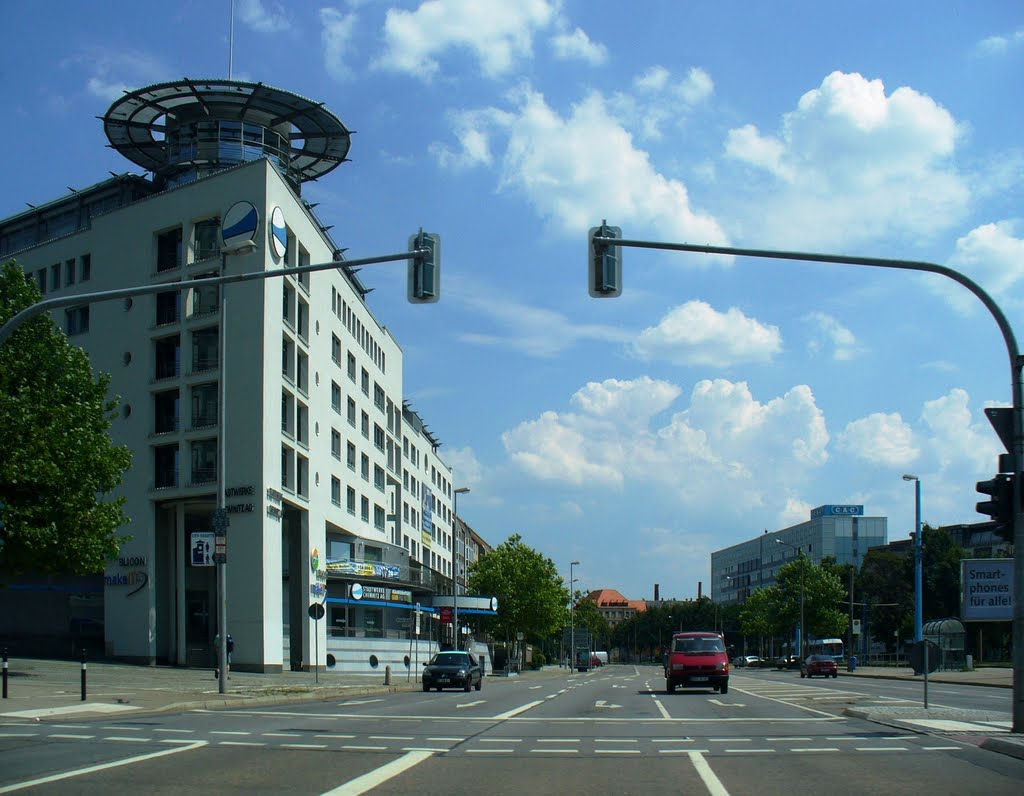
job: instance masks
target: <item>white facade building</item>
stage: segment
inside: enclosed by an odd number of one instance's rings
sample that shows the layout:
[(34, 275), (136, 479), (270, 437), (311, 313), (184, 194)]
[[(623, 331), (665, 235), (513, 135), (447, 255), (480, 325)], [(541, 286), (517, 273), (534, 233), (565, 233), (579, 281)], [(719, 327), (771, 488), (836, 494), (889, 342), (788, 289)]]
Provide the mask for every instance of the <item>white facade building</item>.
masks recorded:
[[(122, 483), (131, 538), (104, 574), (102, 639), (108, 656), (139, 661), (211, 666), (217, 611), (216, 567), (206, 562), (218, 495), (218, 445), (224, 443), (223, 501), (230, 525), (227, 535), (227, 630), (234, 640), (233, 666), (256, 671), (309, 668), (318, 649), (321, 668), (330, 661), (328, 639), (408, 639), (410, 609), (445, 588), (452, 574), (452, 473), (437, 455), (438, 444), (403, 402), (402, 349), (365, 303), (366, 290), (341, 260), (340, 249), (300, 195), (302, 181), (323, 176), (346, 159), (350, 134), (337, 117), (310, 100), (259, 83), (183, 81), (142, 88), (113, 103), (103, 120), (113, 147), (153, 174), (152, 180), (126, 174), (0, 222), (0, 257), (15, 259), (48, 298), (152, 284), (168, 286), (154, 295), (81, 304), (53, 317), (90, 356), (94, 369), (112, 374), (111, 391), (122, 399), (111, 437), (133, 450), (134, 460)], [(240, 201), (251, 204), (258, 217), (254, 252), (221, 256), (221, 226), (227, 210)], [(198, 277), (242, 273), (334, 262), (336, 269), (181, 291), (175, 285)], [(351, 606), (356, 582), (376, 588), (377, 607)], [(328, 599), (328, 621), (312, 622), (306, 614), (310, 603)]]

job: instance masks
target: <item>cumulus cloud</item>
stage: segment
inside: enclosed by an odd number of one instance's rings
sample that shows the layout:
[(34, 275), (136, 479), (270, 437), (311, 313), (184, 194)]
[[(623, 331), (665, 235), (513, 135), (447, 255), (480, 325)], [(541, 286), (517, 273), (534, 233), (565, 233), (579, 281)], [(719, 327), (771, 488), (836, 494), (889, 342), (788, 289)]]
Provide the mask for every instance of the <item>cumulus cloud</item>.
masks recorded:
[[(1020, 308), (1022, 302), (1021, 287), (1024, 283), (1024, 240), (1016, 234), (1018, 223), (1009, 219), (979, 226), (957, 240), (955, 251), (949, 261), (949, 266), (969, 276), (1000, 303)], [(948, 280), (933, 280), (927, 281), (956, 308), (963, 312), (982, 310), (980, 302), (963, 288)]]
[(657, 325), (643, 330), (632, 346), (633, 353), (642, 360), (666, 360), (678, 365), (708, 365), (724, 367), (742, 363), (769, 361), (782, 350), (781, 333), (777, 327), (765, 325), (747, 316), (735, 307), (721, 313), (706, 303), (694, 300), (674, 308), (663, 317)]
[(321, 8), (320, 17), (322, 27), (321, 36), (325, 69), (331, 77), (337, 80), (347, 80), (353, 78), (353, 73), (346, 61), (354, 34), (357, 17), (354, 13), (345, 14), (333, 8)]
[(862, 349), (852, 331), (840, 324), (834, 317), (819, 311), (815, 311), (803, 317), (813, 328), (814, 334), (808, 344), (808, 349), (814, 354), (821, 352), (827, 347), (831, 349), (833, 359), (837, 361), (848, 361), (862, 353)]
[(916, 444), (911, 426), (903, 420), (899, 413), (874, 413), (869, 416), (852, 421), (846, 427), (838, 436), (837, 445), (840, 450), (850, 456), (865, 461), (895, 468), (904, 467), (916, 461), (920, 454), (920, 450)]
[(983, 56), (1000, 56), (1005, 54), (1014, 48), (1024, 45), (1024, 28), (1023, 28), (1006, 35), (994, 35), (981, 40), (975, 47), (976, 54)]
[(623, 124), (629, 124), (635, 128), (640, 139), (659, 140), (663, 138), (666, 126), (671, 124), (681, 128), (697, 106), (707, 101), (714, 92), (714, 84), (709, 74), (699, 67), (691, 67), (683, 79), (677, 78), (665, 67), (657, 65), (633, 79), (633, 93), (616, 93), (608, 100), (609, 104)]
[(922, 421), (929, 433), (928, 444), (930, 460), (942, 470), (966, 462), (977, 471), (992, 465), (1001, 449), (987, 419), (979, 418), (976, 422), (971, 412), (969, 395), (964, 389), (954, 388), (945, 395), (925, 403), (922, 413)]
[(583, 30), (577, 27), (572, 33), (563, 33), (555, 35), (551, 40), (552, 48), (556, 57), (563, 60), (581, 60), (593, 65), (599, 65), (605, 62), (608, 56), (607, 48), (602, 44), (593, 42)]
[(239, 21), (253, 30), (263, 33), (280, 33), (291, 29), (292, 25), (286, 14), (284, 7), (279, 3), (267, 3), (262, 0), (239, 0), (237, 7)]
[[(525, 86), (513, 94), (514, 109), (506, 112), (493, 108), (462, 115), (457, 133), (464, 149), (455, 152), (439, 144), (433, 149), (440, 162), (462, 165), (485, 162), (484, 152), (491, 152), (499, 135), (503, 137), (505, 149), (500, 159), (500, 189), (521, 193), (552, 226), (566, 234), (576, 234), (592, 225), (597, 218), (607, 217), (636, 228), (651, 229), (671, 239), (727, 246), (727, 237), (716, 219), (701, 210), (691, 207), (688, 190), (682, 182), (665, 177), (652, 166), (648, 153), (636, 146), (631, 135), (615, 118), (602, 95), (593, 92), (563, 116), (547, 104), (543, 95)], [(465, 142), (470, 140), (474, 149), (468, 152)], [(698, 263), (710, 262), (714, 258), (699, 258)], [(485, 151), (482, 143), (485, 138), (489, 143)]]
[(754, 231), (760, 240), (798, 242), (801, 246), (839, 245), (864, 242), (888, 236), (916, 239), (931, 236), (963, 218), (971, 196), (964, 177), (957, 171), (952, 158), (963, 131), (951, 114), (929, 97), (905, 86), (887, 93), (881, 80), (869, 80), (859, 74), (833, 72), (817, 88), (803, 94), (794, 110), (784, 115), (778, 134), (766, 134), (750, 124), (729, 131), (724, 150), (727, 159), (748, 169), (750, 193), (746, 200), (757, 203), (758, 213), (744, 213), (762, 221)]
[(668, 418), (663, 417), (682, 391), (678, 386), (646, 378), (633, 381), (610, 380), (586, 385), (571, 399), (575, 412), (547, 412), (502, 434), (505, 449), (515, 464), (538, 480), (579, 486), (621, 489), (630, 483), (659, 484), (680, 503), (709, 507), (725, 492), (736, 497), (736, 508), (763, 505), (800, 484), (807, 471), (826, 462), (828, 437), (823, 416), (807, 386), (796, 386), (784, 395), (763, 403), (755, 400), (746, 384), (720, 380), (699, 382), (693, 390), (688, 407)]
[(376, 63), (379, 68), (406, 73), (425, 80), (431, 80), (440, 70), (439, 58), (451, 49), (468, 50), (477, 61), (486, 76), (494, 78), (504, 75), (520, 62), (531, 57), (534, 36), (557, 21), (560, 3), (546, 0), (522, 0), (516, 3), (509, 3), (498, 0), (425, 0), (416, 10), (388, 9), (383, 33), (385, 50)]

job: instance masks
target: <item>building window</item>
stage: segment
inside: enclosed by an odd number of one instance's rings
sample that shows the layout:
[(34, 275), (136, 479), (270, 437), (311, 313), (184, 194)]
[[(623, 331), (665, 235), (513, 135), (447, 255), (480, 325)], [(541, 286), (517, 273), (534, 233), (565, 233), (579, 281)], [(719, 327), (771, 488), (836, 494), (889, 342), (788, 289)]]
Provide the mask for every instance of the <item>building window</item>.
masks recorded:
[(331, 481), (331, 499), (333, 505), (341, 507), (341, 480), (332, 476)]
[(180, 338), (178, 334), (156, 340), (154, 344), (155, 354), (155, 378), (160, 379), (176, 377), (180, 375)]
[(203, 484), (216, 482), (217, 476), (217, 439), (212, 439), (192, 441), (191, 446), (192, 463), (191, 478), (191, 484)]
[(177, 444), (159, 446), (154, 449), (154, 484), (155, 488), (177, 487), (178, 483), (178, 465), (179, 449)]
[(299, 349), (296, 359), (296, 384), (299, 390), (305, 394), (308, 394), (308, 374), (309, 370), (308, 361), (308, 356)]
[(161, 292), (156, 295), (156, 324), (157, 326), (179, 322), (180, 318), (180, 293), (177, 289), (171, 291)]
[[(219, 308), (219, 286), (203, 286), (194, 288), (189, 291), (188, 310), (190, 317), (196, 317), (217, 312)], [(195, 278), (203, 278), (215, 276), (212, 272), (205, 274), (197, 274)]]
[(331, 452), (334, 457), (340, 461), (341, 459), (341, 443), (342, 439), (339, 431), (332, 428), (331, 433)]
[(363, 522), (369, 522), (369, 499), (362, 495), (360, 502), (360, 517)]
[(365, 411), (361, 413), (361, 433), (364, 438), (369, 439), (370, 434), (369, 431), (370, 426), (369, 417)]
[(282, 432), (289, 436), (294, 436), (294, 398), (289, 392), (284, 391), (282, 395), (281, 418), (281, 426)]
[(218, 256), (220, 252), (219, 240), (220, 234), (220, 218), (212, 218), (197, 222), (194, 226), (194, 262)]
[(158, 434), (169, 433), (177, 431), (179, 427), (179, 389), (157, 392), (154, 396), (154, 431)]
[(350, 425), (354, 428), (356, 425), (356, 402), (350, 397), (347, 401), (347, 419)]
[(309, 311), (308, 304), (300, 298), (297, 302), (297, 333), (302, 340), (308, 340), (309, 322)]
[(80, 281), (83, 282), (91, 280), (91, 254), (82, 254), (80, 258)]
[(369, 480), (370, 467), (368, 455), (362, 454), (360, 460), (360, 470), (362, 479), (368, 482)]
[(374, 444), (377, 449), (384, 451), (385, 449), (385, 433), (382, 427), (374, 423)]
[(65, 286), (70, 286), (75, 284), (76, 278), (76, 260), (73, 258), (65, 261)]
[(380, 385), (375, 383), (374, 386), (374, 405), (383, 412), (385, 409), (385, 393), (383, 389)]
[[(301, 244), (298, 244), (298, 260), (297, 265), (300, 267), (310, 265), (310, 255)], [(308, 293), (310, 288), (310, 273), (307, 272), (298, 274), (298, 279), (300, 284)]]
[(47, 291), (47, 273), (45, 267), (36, 271), (36, 284), (40, 293), (45, 295)]
[(305, 456), (297, 455), (296, 480), (296, 491), (300, 496), (308, 498), (309, 491), (308, 476), (308, 460)]
[(295, 291), (286, 278), (283, 282), (283, 311), (282, 316), (285, 324), (291, 328), (294, 328), (295, 318)]
[(83, 306), (71, 308), (65, 311), (66, 321), (67, 335), (70, 336), (81, 334), (89, 331), (90, 308), (87, 304)]
[[(350, 379), (354, 384), (356, 378), (356, 358), (351, 352), (347, 352), (347, 372)], [(44, 284), (45, 282), (45, 273), (44, 275)]]
[(332, 338), (331, 342), (332, 348), (332, 359), (334, 363), (340, 366), (341, 364), (341, 349), (342, 351), (341, 341), (336, 335), (332, 334)]
[(216, 368), (218, 364), (219, 329), (215, 327), (195, 330), (191, 333), (192, 347), (192, 372), (201, 372)]
[(192, 405), (192, 428), (200, 428), (214, 426), (218, 421), (218, 403), (217, 382), (193, 386), (191, 391)]
[(286, 446), (282, 446), (281, 461), (281, 485), (283, 489), (289, 492), (293, 492), (295, 483), (294, 468), (294, 453), (292, 449)]
[(346, 508), (348, 513), (354, 516), (356, 508), (356, 493), (354, 488), (348, 487), (346, 490)]
[(361, 388), (364, 395), (369, 396), (369, 376), (368, 372), (365, 368), (361, 370)]
[(162, 233), (157, 236), (157, 272), (162, 272), (178, 268), (182, 265), (182, 229), (179, 227)]
[(282, 375), (289, 381), (294, 383), (295, 377), (295, 344), (288, 337), (284, 337), (282, 347)]
[(355, 471), (357, 454), (356, 447), (353, 443), (349, 442), (347, 445), (347, 466), (353, 471)]
[(299, 443), (308, 447), (309, 443), (308, 428), (308, 421), (309, 411), (307, 406), (301, 402), (296, 402), (296, 438)]
[(342, 397), (341, 388), (337, 383), (332, 381), (331, 388), (331, 406), (334, 411), (340, 414), (341, 408), (341, 401)]
[(376, 504), (374, 506), (374, 527), (378, 530), (383, 532), (385, 529), (385, 511), (383, 507)]
[(56, 290), (60, 288), (60, 264), (58, 263), (50, 266), (50, 287), (51, 291)]
[(377, 489), (384, 492), (385, 486), (385, 470), (378, 465), (374, 465), (374, 484)]

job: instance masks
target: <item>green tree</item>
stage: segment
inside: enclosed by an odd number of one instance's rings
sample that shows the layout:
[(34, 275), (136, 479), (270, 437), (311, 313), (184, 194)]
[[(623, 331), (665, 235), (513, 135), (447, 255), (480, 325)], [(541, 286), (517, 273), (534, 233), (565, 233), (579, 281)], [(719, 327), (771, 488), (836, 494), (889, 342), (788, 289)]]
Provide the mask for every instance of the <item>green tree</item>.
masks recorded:
[[(115, 446), (107, 435), (118, 403), (108, 396), (109, 374), (94, 376), (86, 353), (71, 343), (46, 314), (24, 324), (0, 348), (0, 426), (4, 434), (3, 454), (0, 458), (0, 499), (6, 506), (0, 531), (0, 574), (28, 571), (90, 573), (102, 571), (107, 560), (115, 556), (126, 538), (116, 532), (129, 521), (123, 510), (124, 498), (108, 499), (108, 493), (118, 486), (132, 459), (128, 448)], [(13, 260), (0, 268), (0, 324), (42, 297)]]
[[(911, 567), (907, 569), (908, 557), (899, 555), (885, 548), (876, 548), (868, 551), (864, 558), (857, 581), (856, 600), (870, 608), (868, 631), (872, 637), (894, 647), (897, 633), (904, 638), (912, 637), (913, 627), (913, 559), (909, 557)], [(855, 606), (855, 611), (861, 611), (863, 606)]]
[(478, 594), (498, 596), (499, 601), (498, 616), (487, 620), (487, 628), (495, 635), (509, 640), (514, 639), (516, 633), (521, 632), (530, 640), (542, 641), (569, 624), (568, 608), (569, 593), (553, 561), (523, 543), (518, 533), (481, 558), (469, 569), (468, 588)]
[(848, 618), (841, 608), (841, 603), (847, 595), (847, 590), (835, 573), (815, 564), (806, 556), (802, 555), (781, 567), (776, 577), (780, 607), (780, 617), (788, 627), (798, 626), (801, 618), (801, 593), (803, 593), (803, 609), (805, 640), (814, 637), (829, 637), (842, 635), (847, 626)]
[(611, 639), (611, 630), (608, 621), (601, 613), (597, 604), (578, 595), (574, 595), (576, 599), (573, 612), (572, 623), (575, 628), (588, 630), (593, 638), (596, 649), (606, 649)]
[[(922, 534), (923, 557), (922, 566), (923, 594), (922, 611), (925, 622), (940, 619), (960, 616), (960, 562), (965, 553), (955, 542), (950, 532), (943, 528), (933, 528), (925, 523)], [(909, 559), (909, 571), (913, 574), (913, 560), (912, 555)]]

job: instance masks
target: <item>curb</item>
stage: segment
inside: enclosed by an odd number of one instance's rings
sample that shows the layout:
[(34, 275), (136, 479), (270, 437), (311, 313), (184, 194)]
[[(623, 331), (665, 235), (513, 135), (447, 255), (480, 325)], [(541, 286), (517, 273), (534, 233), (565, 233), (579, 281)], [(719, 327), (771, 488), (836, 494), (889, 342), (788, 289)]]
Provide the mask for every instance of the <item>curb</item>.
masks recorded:
[(999, 753), (1019, 759), (1024, 760), (1024, 739), (1019, 736), (1014, 736), (1013, 738), (995, 737), (989, 737), (980, 744), (980, 748)]

